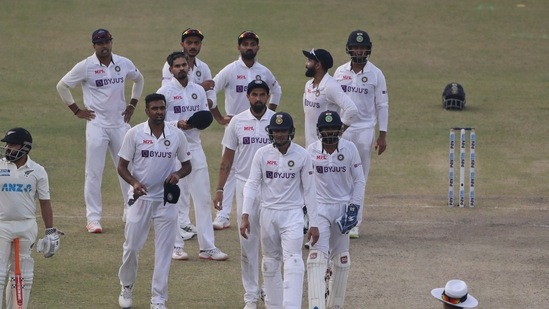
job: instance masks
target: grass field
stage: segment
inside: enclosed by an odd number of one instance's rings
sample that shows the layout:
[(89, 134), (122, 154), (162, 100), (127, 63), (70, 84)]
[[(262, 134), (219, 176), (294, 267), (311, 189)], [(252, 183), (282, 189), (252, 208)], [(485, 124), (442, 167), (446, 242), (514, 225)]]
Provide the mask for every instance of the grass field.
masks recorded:
[[(253, 29), (260, 35), (259, 60), (276, 74), (283, 90), (281, 110), (291, 112), (297, 122), (297, 143), (304, 142), (301, 100), (305, 82), (303, 49), (324, 48), (331, 52), (337, 65), (346, 61), (345, 44), (349, 32), (358, 28), (368, 31), (373, 42), (372, 62), (382, 69), (388, 82), (390, 105), (388, 149), (381, 157), (374, 156), (366, 196), (366, 218), (360, 239), (352, 242), (352, 266), (347, 308), (439, 308), (429, 293), (431, 288), (440, 287), (454, 275), (471, 282), (472, 294), (480, 300), (480, 308), (545, 308), (549, 283), (549, 158), (549, 127), (545, 122), (549, 117), (549, 32), (549, 4), (545, 1), (447, 1), (443, 0), (321, 1), (155, 1), (49, 1), (1, 1), (0, 22), (0, 131), (22, 125), (31, 131), (35, 140), (31, 156), (49, 171), (56, 226), (66, 232), (60, 252), (51, 260), (35, 255), (36, 268), (30, 308), (117, 308), (119, 285), (117, 277), (123, 242), (122, 206), (114, 169), (108, 161), (103, 186), (105, 232), (99, 236), (85, 233), (85, 208), (83, 203), (84, 121), (78, 121), (60, 100), (54, 88), (59, 79), (79, 61), (93, 53), (90, 37), (95, 28), (108, 28), (114, 36), (113, 52), (131, 58), (145, 76), (145, 94), (157, 91), (166, 54), (179, 49), (180, 32), (190, 26), (199, 28), (206, 36), (200, 58), (209, 64), (213, 74), (238, 57), (235, 38), (242, 30)], [(242, 308), (238, 236), (235, 227), (216, 233), (216, 244), (231, 256), (229, 262), (199, 262), (196, 240), (187, 242), (186, 249), (192, 261), (172, 264), (168, 308)], [(448, 127), (469, 126), (477, 127), (477, 209), (450, 209), (446, 206)], [(134, 308), (148, 308), (153, 253), (150, 239), (141, 256)], [(461, 82), (467, 94), (467, 109), (462, 112), (446, 112), (440, 106), (441, 89), (451, 81)], [(216, 184), (223, 128), (215, 124), (202, 135), (208, 157), (212, 184)], [(131, 125), (144, 121), (143, 97)], [(72, 92), (82, 107), (81, 91)]]

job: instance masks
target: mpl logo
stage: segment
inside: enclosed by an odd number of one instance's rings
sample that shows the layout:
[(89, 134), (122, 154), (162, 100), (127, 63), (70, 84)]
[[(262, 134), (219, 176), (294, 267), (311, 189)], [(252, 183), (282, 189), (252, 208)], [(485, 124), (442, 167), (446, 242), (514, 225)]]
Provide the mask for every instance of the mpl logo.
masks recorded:
[(348, 75), (343, 75), (342, 78), (344, 80), (352, 80), (352, 77)]
[(254, 127), (252, 126), (244, 126), (243, 130), (246, 131), (254, 131)]
[(317, 155), (316, 158), (316, 160), (325, 160), (327, 159), (326, 155)]
[(143, 140), (143, 144), (153, 144), (153, 141), (151, 140)]
[(104, 69), (98, 69), (93, 72), (97, 75), (98, 74), (105, 74), (105, 73)]
[(180, 95), (174, 95), (173, 98), (175, 100), (181, 100), (184, 98)]
[(246, 75), (237, 75), (236, 78), (238, 80), (243, 80), (247, 79)]
[(266, 163), (267, 165), (272, 166), (276, 166), (278, 165), (276, 160), (268, 160)]

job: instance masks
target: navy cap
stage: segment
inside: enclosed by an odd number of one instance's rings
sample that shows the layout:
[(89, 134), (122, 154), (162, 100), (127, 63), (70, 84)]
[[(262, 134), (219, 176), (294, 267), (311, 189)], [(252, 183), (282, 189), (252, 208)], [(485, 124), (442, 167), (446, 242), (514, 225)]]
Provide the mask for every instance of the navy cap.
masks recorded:
[(92, 42), (93, 44), (105, 42), (112, 41), (112, 36), (108, 30), (99, 28), (101, 29), (99, 29), (95, 30), (92, 35)]
[(166, 202), (174, 204), (177, 203), (178, 200), (180, 196), (180, 189), (178, 185), (176, 184), (170, 184), (166, 181), (164, 184), (164, 204), (165, 206)]
[(315, 61), (319, 62), (326, 71), (332, 67), (333, 67), (333, 59), (331, 55), (327, 50), (321, 49), (316, 49), (314, 48), (309, 51), (307, 51), (303, 50), (303, 54), (308, 58)]

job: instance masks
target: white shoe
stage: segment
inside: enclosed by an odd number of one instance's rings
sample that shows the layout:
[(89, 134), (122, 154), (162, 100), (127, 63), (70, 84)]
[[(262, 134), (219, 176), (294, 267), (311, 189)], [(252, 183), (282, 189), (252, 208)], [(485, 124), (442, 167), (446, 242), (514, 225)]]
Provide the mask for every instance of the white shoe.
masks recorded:
[(167, 309), (164, 304), (160, 303), (152, 304), (151, 302), (150, 309)]
[(88, 221), (87, 228), (86, 226), (88, 232), (91, 233), (102, 233), (102, 229), (101, 225), (99, 221), (90, 221), (89, 223)]
[(132, 302), (133, 284), (128, 286), (122, 286), (120, 295), (119, 296), (119, 304), (121, 308), (131, 308), (132, 304)]
[(229, 219), (224, 217), (218, 216), (217, 216), (213, 222), (213, 226), (214, 230), (222, 230), (228, 228), (230, 228), (231, 225)]
[(354, 227), (353, 227), (349, 233), (349, 237), (352, 239), (358, 239), (359, 237), (359, 228), (360, 227), (356, 226)]
[(180, 231), (179, 229), (180, 235), (184, 241), (189, 240), (193, 238), (197, 235), (197, 233), (193, 231), (193, 227), (192, 225), (189, 225), (185, 226), (180, 226)]
[(189, 257), (187, 253), (180, 247), (174, 247), (172, 255), (172, 259), (175, 260), (188, 260)]
[(247, 302), (243, 309), (257, 309), (257, 302)]
[(216, 249), (200, 251), (199, 256), (200, 259), (214, 260), (217, 261), (223, 261), (228, 259), (228, 255), (224, 253), (217, 248), (214, 248)]

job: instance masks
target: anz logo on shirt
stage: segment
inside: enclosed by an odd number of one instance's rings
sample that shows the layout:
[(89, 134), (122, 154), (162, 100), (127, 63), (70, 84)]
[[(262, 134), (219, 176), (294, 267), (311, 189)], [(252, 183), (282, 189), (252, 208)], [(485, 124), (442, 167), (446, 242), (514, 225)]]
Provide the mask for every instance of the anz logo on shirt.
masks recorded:
[(124, 77), (119, 77), (117, 78), (108, 78), (100, 79), (95, 81), (96, 87), (100, 87), (105, 86), (111, 84), (117, 84), (124, 83)]
[(271, 179), (293, 179), (296, 177), (296, 173), (290, 172), (282, 172), (270, 171), (266, 171), (266, 178)]
[(172, 152), (168, 152), (149, 150), (142, 150), (141, 152), (141, 156), (144, 158), (172, 158)]
[(30, 192), (32, 189), (32, 185), (30, 184), (9, 183), (3, 183), (1, 191), (4, 192)]

